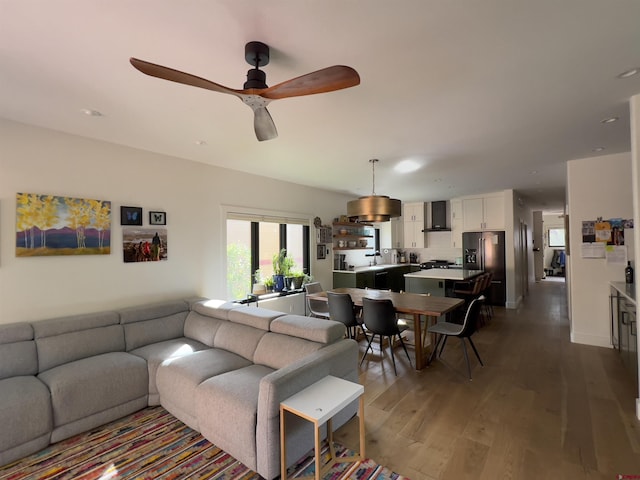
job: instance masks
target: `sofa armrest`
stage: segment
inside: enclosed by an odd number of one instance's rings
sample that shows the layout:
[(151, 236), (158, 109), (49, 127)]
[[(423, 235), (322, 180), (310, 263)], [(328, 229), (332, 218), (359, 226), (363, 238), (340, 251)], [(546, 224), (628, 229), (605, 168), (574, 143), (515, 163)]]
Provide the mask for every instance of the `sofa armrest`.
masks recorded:
[(279, 417), (279, 406), (282, 401), (328, 375), (332, 375), (358, 382), (358, 344), (353, 340), (346, 339), (327, 346), (300, 360), (275, 371), (261, 379), (258, 403), (258, 419)]

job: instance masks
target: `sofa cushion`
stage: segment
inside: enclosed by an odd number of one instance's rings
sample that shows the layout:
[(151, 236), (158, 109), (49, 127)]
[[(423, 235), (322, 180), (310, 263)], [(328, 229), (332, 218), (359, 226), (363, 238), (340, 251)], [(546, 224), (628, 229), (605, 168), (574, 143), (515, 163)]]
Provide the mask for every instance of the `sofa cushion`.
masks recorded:
[(335, 321), (311, 317), (307, 317), (296, 315), (286, 315), (273, 320), (270, 327), (272, 332), (285, 334), (325, 344), (333, 343), (343, 338), (345, 334), (345, 329), (344, 324)]
[(253, 361), (257, 364), (262, 364), (274, 369), (278, 369), (288, 365), (314, 352), (324, 345), (300, 338), (270, 332), (264, 335), (260, 340), (255, 352)]
[(37, 372), (37, 355), (36, 348), (33, 338), (33, 330), (30, 324), (26, 323), (15, 323), (0, 325), (0, 379), (24, 375), (35, 375)]
[(148, 372), (148, 384), (147, 389), (149, 396), (148, 401), (149, 405), (159, 405), (160, 403), (156, 382), (157, 370), (160, 364), (168, 359), (181, 357), (208, 348), (207, 346), (195, 340), (182, 337), (183, 338), (174, 339), (147, 345), (131, 351), (129, 353), (145, 359)]
[(46, 384), (51, 393), (54, 426), (59, 426), (147, 395), (148, 385), (148, 372), (146, 363), (142, 358), (123, 352), (111, 352), (82, 359), (55, 367), (39, 374), (38, 378)]
[[(14, 376), (0, 381), (0, 423), (4, 432), (11, 432), (10, 435), (0, 435), (0, 465), (7, 463), (44, 447), (49, 443), (49, 438), (52, 427), (52, 416), (49, 391), (43, 382), (32, 376)], [(41, 440), (25, 451), (21, 451), (20, 447), (37, 439)]]
[(186, 319), (184, 326), (184, 336), (198, 341), (210, 347), (214, 346), (214, 337), (220, 325), (228, 320), (221, 319), (203, 315), (195, 311), (190, 311)]
[(258, 393), (261, 379), (274, 370), (262, 365), (251, 365), (241, 369), (215, 376), (201, 383), (196, 390), (196, 414), (198, 418), (201, 432), (205, 437), (217, 446), (237, 459), (255, 472), (257, 466), (256, 451), (256, 436)]
[(126, 352), (149, 344), (182, 337), (184, 330), (184, 322), (188, 312), (188, 304), (183, 300), (169, 302), (129, 308), (120, 310), (120, 322), (124, 327)]
[(156, 381), (161, 403), (166, 409), (192, 428), (199, 431), (199, 427), (195, 411), (195, 399), (197, 386), (204, 381), (214, 376), (250, 365), (249, 361), (239, 355), (220, 349), (209, 349), (199, 351), (187, 356), (165, 360), (159, 367), (157, 372)]
[(122, 327), (119, 323), (119, 315), (115, 312), (101, 312), (99, 313), (73, 316), (41, 321), (33, 323), (38, 355), (38, 370), (42, 372), (63, 364), (89, 357), (115, 351), (124, 351), (124, 335)]
[(224, 320), (229, 320), (229, 312), (235, 309), (243, 307), (241, 304), (219, 300), (212, 300), (214, 299), (196, 303), (191, 306), (191, 310), (199, 313), (203, 315)]
[(214, 340), (214, 347), (224, 349), (240, 355), (249, 360), (253, 361), (254, 352), (260, 340), (267, 332), (263, 330), (236, 323), (229, 321), (221, 324), (216, 333)]
[(247, 307), (243, 308), (239, 308), (229, 311), (228, 317), (230, 321), (241, 324), (268, 331), (270, 325), (273, 320), (284, 315), (284, 313), (257, 307)]

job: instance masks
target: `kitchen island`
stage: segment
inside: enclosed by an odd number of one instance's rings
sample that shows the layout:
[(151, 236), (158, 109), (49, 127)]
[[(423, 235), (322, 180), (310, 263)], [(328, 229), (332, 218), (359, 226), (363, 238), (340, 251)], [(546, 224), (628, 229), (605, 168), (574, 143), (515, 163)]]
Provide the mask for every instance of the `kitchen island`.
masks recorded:
[(405, 274), (419, 270), (419, 265), (415, 264), (383, 264), (385, 265), (366, 266), (356, 267), (352, 270), (333, 270), (333, 288), (366, 288), (389, 289), (393, 291), (398, 291), (405, 290)]
[(453, 286), (455, 282), (469, 281), (485, 272), (481, 270), (455, 269), (437, 269), (431, 269), (408, 273), (404, 275), (406, 291), (412, 293), (428, 293), (435, 296), (445, 296), (453, 290)]

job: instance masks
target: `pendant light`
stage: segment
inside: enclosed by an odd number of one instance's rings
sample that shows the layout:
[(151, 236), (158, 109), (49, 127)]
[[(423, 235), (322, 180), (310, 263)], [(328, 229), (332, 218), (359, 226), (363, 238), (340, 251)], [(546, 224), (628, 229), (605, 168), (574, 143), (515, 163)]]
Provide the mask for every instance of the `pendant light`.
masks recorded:
[(373, 186), (371, 196), (360, 197), (359, 199), (347, 202), (347, 215), (351, 221), (366, 222), (384, 222), (389, 221), (392, 217), (401, 217), (401, 200), (393, 199), (387, 196), (380, 196), (375, 194), (375, 164), (380, 160), (376, 159), (369, 160), (372, 166)]

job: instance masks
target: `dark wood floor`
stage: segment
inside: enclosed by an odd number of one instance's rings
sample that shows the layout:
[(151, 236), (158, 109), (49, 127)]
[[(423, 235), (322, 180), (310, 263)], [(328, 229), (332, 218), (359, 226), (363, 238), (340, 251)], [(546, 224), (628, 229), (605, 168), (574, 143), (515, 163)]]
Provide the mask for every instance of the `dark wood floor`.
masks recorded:
[[(398, 377), (394, 375), (390, 357), (369, 356), (362, 366), (360, 379), (365, 388), (366, 452), (368, 457), (411, 479), (616, 479), (620, 475), (640, 475), (640, 423), (635, 416), (635, 387), (613, 350), (570, 343), (566, 307), (565, 284), (556, 282), (542, 282), (531, 285), (529, 296), (517, 311), (497, 308), (493, 320), (473, 336), (485, 366), (481, 368), (472, 355), (473, 381), (468, 380), (459, 340), (450, 341), (441, 360), (419, 373), (410, 368), (403, 351), (397, 347)], [(336, 441), (355, 449), (358, 444), (357, 419), (337, 430)]]

